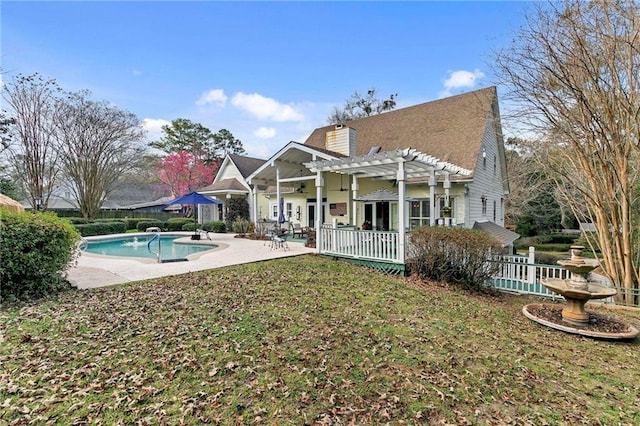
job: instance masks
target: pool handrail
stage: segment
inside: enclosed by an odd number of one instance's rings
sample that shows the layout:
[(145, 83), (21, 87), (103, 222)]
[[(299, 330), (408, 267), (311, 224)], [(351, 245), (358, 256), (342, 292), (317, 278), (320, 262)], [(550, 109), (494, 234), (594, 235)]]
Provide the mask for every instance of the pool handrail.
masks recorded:
[(88, 241), (85, 237), (81, 237), (77, 247), (78, 247), (78, 250), (81, 251), (81, 252), (86, 250), (88, 246), (89, 242)]
[[(155, 232), (152, 238), (150, 238), (147, 244), (148, 252), (156, 256), (158, 264), (159, 263), (161, 262), (161, 245), (160, 232)], [(151, 243), (157, 239), (158, 241), (158, 251), (157, 253), (151, 250)]]

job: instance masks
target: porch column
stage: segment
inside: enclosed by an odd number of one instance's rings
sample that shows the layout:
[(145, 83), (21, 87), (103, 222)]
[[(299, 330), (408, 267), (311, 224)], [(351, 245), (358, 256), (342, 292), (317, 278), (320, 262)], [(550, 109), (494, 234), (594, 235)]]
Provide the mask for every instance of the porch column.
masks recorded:
[(356, 226), (357, 227), (358, 226), (357, 219), (357, 202), (354, 200), (357, 198), (358, 194), (358, 179), (356, 175), (352, 175), (352, 184), (351, 188), (352, 192), (352, 208), (351, 221), (352, 225)]
[(436, 189), (437, 181), (436, 177), (435, 170), (432, 170), (429, 179), (429, 183), (430, 205), (430, 226), (434, 226), (436, 223), (436, 199), (435, 201), (436, 193)]
[(397, 258), (400, 263), (405, 263), (405, 230), (406, 226), (405, 221), (405, 189), (406, 173), (403, 160), (398, 165), (397, 177), (398, 191), (399, 196), (398, 205), (398, 239), (399, 237)]
[(252, 209), (252, 222), (257, 223), (259, 218), (258, 217), (258, 213), (257, 192), (257, 185), (252, 185), (251, 188), (251, 197), (252, 203), (251, 201)]
[(279, 167), (276, 167), (276, 190), (277, 200), (276, 198), (278, 215), (276, 219), (277, 222), (281, 214), (283, 214), (283, 213), (280, 209), (281, 188), (280, 179), (280, 174)]
[[(450, 210), (448, 211), (452, 212), (450, 203), (450, 190), (451, 184), (450, 179), (450, 175), (447, 171), (445, 174), (445, 178), (443, 186), (444, 186), (444, 193), (445, 199), (444, 206), (449, 208)], [(451, 214), (449, 218), (444, 218), (444, 225), (447, 226), (451, 226), (452, 222)]]
[(315, 183), (316, 185), (316, 216), (315, 220), (316, 236), (316, 252), (320, 253), (322, 242), (321, 228), (322, 226), (322, 213), (323, 209), (322, 200), (322, 195), (323, 181), (322, 172), (318, 170)]

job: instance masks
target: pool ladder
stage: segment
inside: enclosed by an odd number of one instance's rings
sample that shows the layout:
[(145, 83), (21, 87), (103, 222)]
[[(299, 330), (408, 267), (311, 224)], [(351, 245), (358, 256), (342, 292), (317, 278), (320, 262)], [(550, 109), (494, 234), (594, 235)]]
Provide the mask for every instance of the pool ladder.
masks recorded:
[(86, 238), (82, 237), (81, 238), (77, 246), (79, 251), (81, 252), (86, 250), (88, 246), (88, 241)]
[[(161, 263), (161, 244), (160, 233), (156, 232), (151, 239), (148, 240), (147, 246), (149, 253), (155, 255), (158, 263)], [(153, 241), (158, 240), (158, 251), (157, 253), (153, 251), (152, 252), (151, 245)]]

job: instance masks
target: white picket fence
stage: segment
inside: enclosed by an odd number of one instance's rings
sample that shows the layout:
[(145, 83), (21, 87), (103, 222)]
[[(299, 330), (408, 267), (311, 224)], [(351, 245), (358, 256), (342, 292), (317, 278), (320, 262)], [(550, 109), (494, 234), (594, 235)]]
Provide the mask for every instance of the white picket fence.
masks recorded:
[[(366, 231), (356, 230), (352, 227), (339, 228), (334, 225), (322, 227), (320, 236), (319, 249), (321, 254), (353, 259), (401, 264), (399, 234), (392, 231)], [(516, 255), (506, 255), (495, 261), (499, 262), (498, 271), (489, 284), (498, 290), (561, 299), (563, 297), (553, 293), (541, 284), (540, 279), (546, 278), (571, 279), (571, 273), (558, 265), (535, 264), (535, 248), (530, 246), (528, 256)], [(640, 300), (640, 290), (636, 289), (626, 296), (626, 300)], [(605, 285), (611, 285), (605, 277), (592, 274), (592, 278)], [(604, 303), (615, 304), (614, 298), (607, 298), (599, 301)], [(404, 246), (409, 247), (408, 237)], [(630, 306), (638, 306), (637, 303)]]
[[(528, 256), (515, 255), (509, 256), (503, 256), (499, 261), (499, 266), (498, 271), (493, 278), (491, 285), (498, 290), (547, 297), (562, 299), (562, 296), (556, 295), (541, 284), (540, 280), (543, 278), (548, 278), (571, 279), (571, 273), (562, 267), (553, 265), (539, 264), (535, 264), (535, 249), (530, 247)], [(611, 284), (606, 277), (592, 274), (591, 278), (602, 284), (609, 285)], [(611, 297), (612, 298), (602, 299), (597, 302), (616, 304), (615, 298)]]

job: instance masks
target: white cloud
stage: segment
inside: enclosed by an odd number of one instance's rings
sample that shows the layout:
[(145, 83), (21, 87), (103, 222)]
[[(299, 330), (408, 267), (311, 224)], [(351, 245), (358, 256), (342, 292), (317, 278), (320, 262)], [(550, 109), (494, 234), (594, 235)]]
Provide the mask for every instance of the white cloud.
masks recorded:
[(251, 114), (260, 120), (269, 120), (277, 122), (289, 122), (304, 121), (304, 116), (289, 105), (282, 104), (275, 100), (261, 95), (257, 93), (249, 94), (239, 92), (234, 95), (231, 101), (234, 106)]
[(204, 92), (196, 102), (196, 105), (200, 106), (204, 106), (209, 104), (213, 104), (217, 106), (224, 106), (229, 98), (224, 94), (224, 89), (213, 89), (206, 92)]
[(254, 136), (255, 136), (260, 139), (270, 139), (275, 137), (276, 135), (276, 129), (272, 127), (260, 127), (253, 132)]
[(141, 70), (137, 69), (133, 69), (132, 72), (133, 75), (135, 76), (139, 76), (143, 74)]
[(143, 128), (147, 131), (147, 141), (154, 141), (158, 140), (162, 137), (163, 131), (162, 133), (162, 128), (164, 125), (168, 125), (172, 124), (168, 121), (163, 119), (156, 119), (146, 118), (142, 120), (142, 124)]
[(450, 72), (449, 77), (445, 80), (444, 85), (445, 89), (439, 95), (443, 97), (450, 96), (453, 89), (466, 88), (473, 88), (476, 84), (477, 80), (484, 78), (485, 74), (477, 68), (473, 72), (464, 70)]

